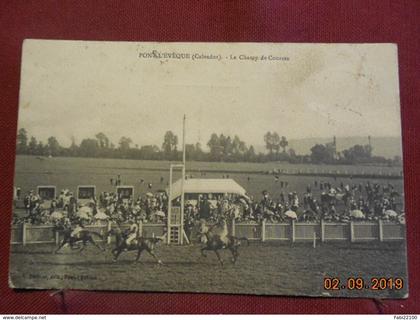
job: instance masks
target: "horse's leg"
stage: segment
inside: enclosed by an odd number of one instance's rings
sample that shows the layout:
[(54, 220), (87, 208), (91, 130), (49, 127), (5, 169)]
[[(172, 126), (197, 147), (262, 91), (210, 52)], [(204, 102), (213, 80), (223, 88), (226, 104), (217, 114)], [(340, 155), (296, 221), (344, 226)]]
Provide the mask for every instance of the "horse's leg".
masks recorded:
[(230, 249), (229, 250), (231, 251), (232, 255), (232, 260), (233, 264), (235, 264), (237, 257), (237, 248), (233, 246), (232, 246), (228, 248)]
[(218, 249), (214, 250), (214, 251), (216, 254), (218, 259), (222, 266), (223, 266), (223, 261), (220, 256), (219, 252), (216, 250)]
[(76, 239), (70, 238), (69, 241), (69, 245), (72, 250), (79, 249), (80, 249), (80, 246), (78, 245), (77, 244), (78, 241), (81, 241)]
[(84, 240), (83, 239), (79, 252), (80, 254), (84, 249), (85, 251), (86, 245), (86, 241)]
[(203, 247), (201, 250), (201, 254), (203, 257), (207, 257), (207, 255), (203, 252), (209, 249), (207, 247)]
[(135, 262), (135, 263), (139, 261), (141, 254), (143, 250), (144, 249), (140, 249), (139, 247), (137, 254), (137, 256), (134, 262)]
[(69, 246), (72, 250), (77, 249), (78, 249), (80, 248), (76, 246), (75, 248), (76, 243), (77, 245), (77, 240), (74, 238), (70, 236), (67, 241), (69, 245)]
[(236, 245), (234, 248), (235, 256), (235, 264), (239, 256), (239, 249)]
[(66, 239), (63, 239), (61, 243), (58, 248), (54, 251), (54, 254), (58, 253), (59, 250), (67, 243)]
[(156, 260), (159, 265), (162, 265), (163, 264), (161, 260), (157, 257), (151, 249), (146, 249), (149, 254)]
[(113, 261), (116, 262), (118, 258), (122, 251), (122, 250), (121, 248), (117, 248), (113, 251), (115, 251)]
[(91, 236), (88, 238), (89, 243), (90, 242), (96, 247), (102, 251), (105, 251), (105, 248), (103, 248), (96, 243)]

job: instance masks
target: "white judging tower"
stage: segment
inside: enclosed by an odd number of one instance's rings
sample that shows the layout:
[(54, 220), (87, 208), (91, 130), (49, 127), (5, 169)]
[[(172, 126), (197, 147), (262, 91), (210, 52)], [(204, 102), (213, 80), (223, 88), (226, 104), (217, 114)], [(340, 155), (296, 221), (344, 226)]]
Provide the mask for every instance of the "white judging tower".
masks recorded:
[[(182, 164), (171, 164), (170, 167), (169, 186), (168, 209), (167, 226), (168, 230), (167, 234), (168, 238), (167, 240), (168, 244), (175, 243), (180, 244), (180, 245), (184, 244), (184, 240), (189, 244), (189, 240), (186, 235), (184, 228), (184, 206), (185, 196), (184, 192), (185, 170), (186, 157), (185, 142), (185, 127), (186, 117), (184, 114), (183, 121), (183, 135), (182, 139), (183, 151)], [(172, 195), (173, 177), (173, 173), (174, 169), (181, 169), (181, 189), (180, 202), (178, 206), (173, 206)]]

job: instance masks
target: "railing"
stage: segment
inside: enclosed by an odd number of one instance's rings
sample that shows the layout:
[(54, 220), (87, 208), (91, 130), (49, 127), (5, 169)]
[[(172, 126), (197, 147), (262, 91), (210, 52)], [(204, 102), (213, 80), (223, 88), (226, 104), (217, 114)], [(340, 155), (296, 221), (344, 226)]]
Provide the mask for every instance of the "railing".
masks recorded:
[(308, 168), (300, 168), (278, 169), (275, 168), (264, 172), (267, 174), (294, 175), (307, 176), (313, 176), (320, 177), (318, 176), (333, 177), (345, 177), (364, 178), (403, 179), (403, 171), (399, 169), (395, 168), (389, 168), (385, 167), (381, 169), (372, 167), (371, 168), (359, 169), (349, 168), (343, 169), (333, 169), (326, 167), (318, 166), (320, 167)]
[[(385, 222), (380, 220), (376, 222), (360, 222), (340, 223), (322, 221), (318, 223), (295, 222), (285, 223), (269, 223), (265, 221), (261, 223), (238, 223), (232, 222), (229, 227), (230, 233), (238, 237), (245, 237), (250, 240), (269, 241), (288, 241), (292, 242), (309, 241), (319, 241), (323, 242), (340, 241), (360, 242), (367, 241), (396, 241), (405, 239), (405, 225), (391, 222)], [(54, 227), (47, 225), (38, 225), (22, 224), (12, 226), (11, 231), (11, 244), (16, 244), (59, 243), (62, 238), (62, 233), (54, 231)], [(159, 237), (163, 235), (166, 229), (166, 224), (147, 224), (139, 223), (139, 234), (148, 237)], [(96, 232), (104, 236), (103, 241), (112, 242), (112, 237), (104, 237), (113, 226), (111, 222), (100, 225), (89, 225), (84, 228)], [(131, 227), (127, 223), (119, 226), (124, 229)]]
[(338, 241), (360, 242), (365, 241), (393, 241), (405, 239), (405, 225), (391, 222), (385, 222), (381, 220), (375, 222), (360, 222), (340, 223), (320, 221), (320, 223), (298, 222), (292, 221), (289, 223), (269, 223), (264, 220), (261, 224), (253, 223), (232, 223), (232, 234), (238, 237), (246, 237), (250, 240), (271, 241), (289, 241), (293, 242), (300, 241), (312, 241), (320, 240), (321, 242)]
[[(62, 232), (56, 232), (54, 226), (48, 225), (33, 225), (25, 223), (18, 225), (13, 225), (11, 229), (11, 239), (10, 243), (13, 245), (18, 244), (24, 245), (29, 244), (46, 244), (44, 243), (58, 244), (63, 238)], [(139, 223), (139, 234), (148, 237), (159, 237), (163, 235), (166, 228), (166, 224), (145, 224)], [(110, 222), (96, 225), (88, 225), (84, 227), (87, 230), (96, 232), (103, 236), (103, 240), (95, 238), (95, 241), (111, 243), (113, 237), (109, 236), (106, 236), (108, 232), (114, 225)], [(125, 229), (129, 228), (130, 224), (122, 224), (119, 228)]]

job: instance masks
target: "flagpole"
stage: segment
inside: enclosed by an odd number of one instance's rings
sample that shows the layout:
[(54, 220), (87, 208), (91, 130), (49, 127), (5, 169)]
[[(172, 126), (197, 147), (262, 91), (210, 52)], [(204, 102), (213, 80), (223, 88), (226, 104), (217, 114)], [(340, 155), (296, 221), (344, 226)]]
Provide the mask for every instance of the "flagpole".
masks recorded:
[(182, 168), (181, 189), (181, 212), (180, 223), (181, 225), (179, 238), (180, 236), (180, 244), (183, 244), (184, 234), (185, 233), (184, 228), (184, 207), (185, 209), (184, 200), (185, 202), (184, 192), (185, 170), (186, 159), (185, 140), (185, 129), (186, 117), (184, 113), (183, 121), (183, 125), (182, 146), (183, 150), (182, 163)]
[(186, 122), (186, 116), (184, 113), (183, 122), (183, 164), (185, 167), (186, 161), (186, 157), (185, 140), (186, 130), (185, 126)]

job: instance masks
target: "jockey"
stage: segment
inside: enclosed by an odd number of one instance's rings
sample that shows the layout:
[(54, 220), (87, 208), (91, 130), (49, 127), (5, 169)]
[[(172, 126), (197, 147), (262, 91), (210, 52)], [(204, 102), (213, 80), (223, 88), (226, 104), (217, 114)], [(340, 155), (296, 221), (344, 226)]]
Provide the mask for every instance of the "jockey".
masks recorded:
[(210, 230), (206, 224), (206, 220), (204, 219), (200, 219), (200, 227), (199, 232), (201, 236), (200, 239), (201, 243), (205, 243), (207, 242), (207, 238), (205, 234)]
[(219, 237), (223, 244), (223, 247), (226, 248), (228, 244), (229, 239), (228, 238), (228, 231), (226, 221), (223, 219), (220, 223), (221, 230), (218, 233)]
[(77, 239), (79, 236), (79, 234), (84, 228), (83, 224), (81, 220), (79, 220), (76, 224), (76, 226), (72, 232), (71, 231), (71, 235), (70, 233), (71, 238)]
[(128, 236), (127, 237), (126, 242), (127, 246), (129, 246), (133, 240), (137, 238), (138, 232), (138, 227), (137, 223), (133, 222), (130, 227)]

